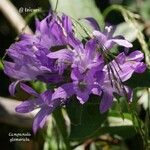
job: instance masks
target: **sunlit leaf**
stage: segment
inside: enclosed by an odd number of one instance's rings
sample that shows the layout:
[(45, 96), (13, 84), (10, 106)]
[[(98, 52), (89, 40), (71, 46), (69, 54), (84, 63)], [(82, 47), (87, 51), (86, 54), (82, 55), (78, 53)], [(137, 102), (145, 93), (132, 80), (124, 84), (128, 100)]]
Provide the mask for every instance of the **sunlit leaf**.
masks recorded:
[[(137, 29), (135, 29), (132, 25), (131, 27), (128, 23), (124, 22), (122, 23), (121, 23), (118, 25), (117, 26), (116, 30), (114, 34), (114, 35), (118, 36), (116, 35), (121, 35), (125, 37), (128, 41), (133, 42), (137, 37), (138, 32)], [(139, 25), (139, 27), (141, 30), (142, 31), (143, 30), (143, 26), (141, 25)]]
[[(62, 12), (67, 14), (76, 19), (88, 17), (92, 17), (96, 19), (101, 27), (102, 25), (103, 27), (103, 17), (101, 13), (97, 7), (96, 6), (95, 2), (92, 0), (58, 0), (58, 3), (57, 12)], [(55, 9), (56, 5), (56, 0), (49, 0), (52, 6), (53, 10)]]

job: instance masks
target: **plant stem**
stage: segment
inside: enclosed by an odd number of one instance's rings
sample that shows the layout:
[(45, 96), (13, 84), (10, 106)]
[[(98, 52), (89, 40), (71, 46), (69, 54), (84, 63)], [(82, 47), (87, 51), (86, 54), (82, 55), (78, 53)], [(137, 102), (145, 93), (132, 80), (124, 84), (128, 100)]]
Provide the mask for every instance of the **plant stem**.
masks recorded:
[(28, 27), (30, 26), (27, 26), (25, 21), (17, 9), (11, 2), (12, 1), (6, 0), (0, 0), (0, 10), (7, 19), (11, 24), (17, 32), (18, 33), (20, 34), (24, 28), (24, 32), (27, 33), (32, 34), (32, 30)]
[(66, 147), (66, 150), (71, 150), (70, 142), (69, 142), (67, 130), (65, 129), (67, 129), (66, 126), (65, 120), (63, 116), (62, 111), (61, 109), (57, 109), (53, 114), (53, 118), (54, 118), (58, 128), (60, 132)]
[(4, 68), (2, 61), (0, 59), (0, 70), (3, 70)]

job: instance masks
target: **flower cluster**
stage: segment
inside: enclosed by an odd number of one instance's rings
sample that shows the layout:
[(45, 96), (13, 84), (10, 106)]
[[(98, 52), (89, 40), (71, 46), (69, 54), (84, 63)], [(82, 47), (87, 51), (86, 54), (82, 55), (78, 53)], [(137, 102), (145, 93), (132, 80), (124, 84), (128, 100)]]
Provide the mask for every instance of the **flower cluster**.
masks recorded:
[[(132, 91), (128, 86), (124, 85), (124, 81), (126, 81), (131, 77), (134, 72), (141, 73), (145, 71), (146, 65), (142, 62), (141, 62), (144, 56), (141, 52), (137, 50), (127, 54), (124, 52), (119, 53), (117, 56), (113, 56), (110, 50), (114, 45), (118, 45), (122, 47), (129, 48), (133, 45), (121, 36), (113, 37), (114, 29), (110, 26), (106, 26), (104, 32), (101, 32), (97, 23), (93, 18), (86, 18), (93, 28), (93, 32), (84, 43), (76, 37), (73, 24), (70, 18), (64, 14), (60, 16), (53, 14), (49, 14), (43, 21), (36, 20), (36, 30), (34, 35), (22, 34), (19, 41), (11, 45), (7, 52), (12, 61), (5, 61), (4, 64), (5, 68), (4, 70), (6, 74), (16, 80), (10, 85), (9, 90), (12, 95), (14, 95), (16, 86), (19, 84), (21, 88), (32, 96), (32, 98), (25, 101), (16, 107), (16, 112), (25, 113), (32, 111), (37, 108), (41, 108), (35, 117), (33, 125), (33, 131), (36, 132), (39, 127), (42, 128), (48, 115), (52, 113), (55, 109), (67, 101), (68, 101), (71, 96), (76, 96), (76, 99), (82, 104), (88, 101), (91, 94), (99, 96), (100, 102), (100, 110), (102, 113), (107, 111), (113, 103), (114, 93), (125, 97), (130, 102), (132, 98)], [(48, 85), (55, 84), (54, 88), (48, 89), (44, 92), (40, 94), (23, 82), (31, 81), (34, 80), (38, 80), (44, 82)]]

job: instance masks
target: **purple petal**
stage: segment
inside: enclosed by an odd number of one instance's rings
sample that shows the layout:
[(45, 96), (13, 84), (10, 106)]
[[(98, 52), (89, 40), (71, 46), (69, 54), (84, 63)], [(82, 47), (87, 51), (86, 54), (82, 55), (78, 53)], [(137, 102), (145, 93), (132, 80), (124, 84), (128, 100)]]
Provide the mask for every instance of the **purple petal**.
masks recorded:
[(100, 32), (95, 30), (94, 32), (93, 30), (93, 34), (98, 40), (98, 41), (104, 45), (107, 40), (107, 39), (106, 35)]
[(27, 67), (27, 66), (19, 64), (12, 63), (10, 62), (6, 62), (5, 60), (4, 65), (4, 70), (5, 74), (6, 74), (11, 77), (15, 79), (24, 80), (28, 80), (35, 79), (36, 73), (37, 73), (36, 70), (32, 70), (32, 68), (37, 69), (35, 68), (34, 67), (34, 66), (30, 64), (31, 65)]
[(53, 91), (48, 90), (46, 91), (45, 92), (41, 94), (41, 98), (43, 101), (44, 102), (49, 106), (51, 106), (52, 92)]
[[(94, 39), (89, 40), (85, 45), (86, 55), (87, 58), (92, 60), (95, 61), (92, 59), (96, 58), (94, 59), (98, 59), (99, 56), (97, 50), (96, 52), (97, 46), (97, 41)], [(97, 63), (98, 63), (98, 62), (97, 61)]]
[(59, 71), (59, 74), (62, 75), (64, 71), (72, 62), (73, 52), (71, 50), (67, 49), (63, 49), (55, 52), (52, 52), (46, 56), (50, 57), (48, 58), (53, 58), (57, 59), (56, 65), (57, 64), (56, 66)]
[(99, 25), (95, 19), (91, 17), (85, 17), (87, 18), (83, 18), (88, 21), (88, 23), (92, 26), (94, 30), (96, 30), (100, 31), (100, 29)]
[(115, 59), (116, 62), (120, 64), (124, 64), (126, 60), (126, 56), (124, 52), (123, 52), (119, 54)]
[(9, 91), (12, 96), (14, 96), (17, 84), (21, 81), (18, 80), (14, 82), (9, 85)]
[(36, 91), (27, 85), (23, 83), (20, 83), (20, 87), (29, 94), (34, 95), (32, 96), (38, 97), (39, 95)]
[(146, 69), (147, 67), (145, 63), (141, 62), (139, 63), (138, 64), (135, 69), (135, 72), (138, 73), (143, 73)]
[(50, 30), (52, 35), (55, 37), (55, 41), (56, 41), (61, 44), (65, 43), (65, 37), (64, 39), (65, 35), (64, 36), (65, 32), (64, 34), (61, 26), (60, 26), (58, 22), (55, 21), (52, 25)]
[(46, 83), (56, 83), (56, 84), (61, 82), (65, 79), (62, 77), (64, 76), (58, 75), (58, 73), (45, 73), (45, 74), (37, 76), (37, 79), (42, 81)]
[(53, 95), (52, 94), (52, 98), (53, 100), (61, 98), (62, 99), (68, 99), (66, 98), (70, 97), (75, 93), (73, 88), (73, 84), (71, 83), (68, 83), (64, 84), (56, 89)]
[(127, 40), (119, 39), (111, 39), (109, 40), (105, 43), (107, 48), (108, 47), (112, 44), (110, 43), (114, 43), (113, 42), (121, 46), (128, 47), (126, 48), (131, 48), (133, 45), (129, 42)]
[(43, 103), (40, 98), (35, 98), (37, 99), (30, 99), (23, 102), (15, 108), (16, 112), (23, 113), (27, 113), (32, 111), (37, 108)]
[(131, 78), (131, 77), (134, 72), (134, 68), (131, 67), (130, 64), (125, 65), (127, 66), (121, 66), (121, 70), (119, 70), (118, 74), (119, 72), (119, 76), (123, 82), (126, 81)]
[(71, 79), (74, 80), (79, 80), (83, 78), (84, 77), (81, 72), (80, 72), (78, 68), (74, 68), (71, 73)]
[(89, 97), (89, 92), (77, 92), (77, 98), (81, 104), (83, 104), (88, 101)]
[(76, 38), (75, 37), (73, 33), (68, 33), (67, 39), (69, 44), (74, 48), (77, 46), (81, 46), (82, 48), (82, 44), (80, 40)]
[(48, 26), (49, 28), (47, 20), (50, 16), (47, 17), (40, 22), (37, 20), (36, 21), (36, 32), (38, 32), (42, 34), (45, 34), (49, 32), (49, 30)]
[(46, 106), (45, 106), (43, 107), (42, 107), (40, 111), (39, 111), (35, 117), (33, 124), (33, 130), (34, 134), (37, 132), (38, 128), (42, 128), (44, 125), (48, 116), (51, 114), (54, 109), (54, 108)]
[(67, 33), (72, 32), (72, 24), (71, 20), (68, 16), (64, 15), (62, 17), (62, 23), (64, 28)]
[(100, 96), (102, 94), (102, 90), (100, 86), (98, 85), (94, 85), (92, 91), (93, 94)]
[(132, 100), (133, 94), (133, 90), (127, 86), (124, 86), (127, 94), (128, 102), (131, 102)]
[(73, 53), (71, 50), (67, 49), (63, 49), (55, 52), (52, 52), (47, 55), (47, 57), (55, 59), (61, 59), (59, 58), (66, 60), (64, 59), (69, 59), (69, 61), (72, 57)]
[(107, 111), (112, 105), (113, 101), (113, 93), (111, 91), (107, 91), (105, 90), (102, 95), (102, 98), (100, 104), (100, 112), (103, 113)]
[(139, 62), (139, 61), (143, 60), (144, 56), (144, 54), (140, 51), (137, 50), (129, 54), (128, 59), (128, 60), (135, 61)]

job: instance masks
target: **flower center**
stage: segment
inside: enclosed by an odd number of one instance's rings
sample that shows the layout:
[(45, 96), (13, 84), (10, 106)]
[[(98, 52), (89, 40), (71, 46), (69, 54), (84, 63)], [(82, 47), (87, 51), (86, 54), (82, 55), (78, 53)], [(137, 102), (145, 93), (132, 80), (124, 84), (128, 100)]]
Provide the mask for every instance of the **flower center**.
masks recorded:
[(78, 85), (79, 89), (82, 91), (84, 91), (86, 89), (87, 85), (88, 84), (84, 81), (80, 81)]

